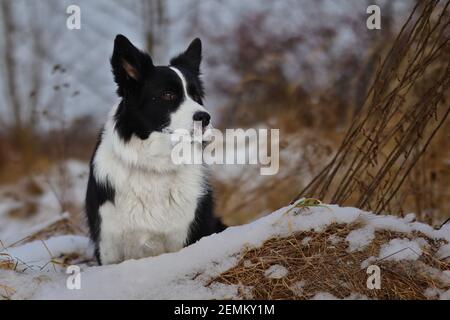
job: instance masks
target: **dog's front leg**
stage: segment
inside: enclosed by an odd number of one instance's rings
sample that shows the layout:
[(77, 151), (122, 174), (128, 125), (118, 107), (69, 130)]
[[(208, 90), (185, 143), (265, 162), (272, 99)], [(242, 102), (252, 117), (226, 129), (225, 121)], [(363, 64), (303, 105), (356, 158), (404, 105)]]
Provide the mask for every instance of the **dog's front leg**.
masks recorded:
[(99, 208), (99, 213), (102, 221), (101, 226), (99, 244), (98, 242), (101, 264), (111, 264), (118, 263), (124, 260), (124, 247), (123, 236), (124, 232), (123, 228), (123, 224), (120, 220), (120, 216), (117, 212), (116, 207), (111, 202), (107, 202)]
[(135, 231), (127, 234), (124, 238), (124, 259), (138, 259), (152, 256), (156, 256), (167, 252), (165, 249), (162, 235), (158, 234), (155, 234), (143, 231)]
[(175, 252), (181, 250), (184, 246), (186, 242), (188, 231), (186, 228), (180, 228), (180, 229), (172, 231), (172, 232), (165, 234), (165, 248), (167, 252)]
[(116, 234), (104, 232), (101, 233), (101, 239), (99, 243), (99, 247), (101, 263), (106, 265), (107, 264), (115, 264), (120, 262), (124, 260), (123, 247), (122, 240), (121, 242), (121, 237)]

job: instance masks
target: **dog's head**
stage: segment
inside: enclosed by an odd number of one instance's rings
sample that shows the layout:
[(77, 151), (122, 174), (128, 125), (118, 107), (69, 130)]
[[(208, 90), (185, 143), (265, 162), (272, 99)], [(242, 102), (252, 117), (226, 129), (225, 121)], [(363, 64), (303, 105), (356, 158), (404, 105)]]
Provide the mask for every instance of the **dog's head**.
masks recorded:
[(193, 130), (194, 121), (201, 121), (203, 126), (207, 126), (210, 121), (210, 116), (203, 106), (204, 91), (200, 76), (201, 52), (202, 48), (200, 39), (195, 39), (183, 53), (171, 60), (169, 66), (155, 66), (149, 54), (138, 50), (124, 35), (118, 35), (115, 40), (113, 54), (111, 58), (112, 71), (118, 87), (117, 92), (122, 99), (115, 116), (116, 124), (116, 129), (123, 140), (128, 141), (134, 135), (143, 140), (147, 139), (152, 132), (170, 133), (178, 129)]

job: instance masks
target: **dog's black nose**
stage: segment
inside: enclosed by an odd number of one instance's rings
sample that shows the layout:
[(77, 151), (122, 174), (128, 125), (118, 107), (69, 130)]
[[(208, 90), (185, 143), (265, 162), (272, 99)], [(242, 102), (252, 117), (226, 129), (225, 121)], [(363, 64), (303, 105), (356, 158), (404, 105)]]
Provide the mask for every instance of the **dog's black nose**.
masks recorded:
[(193, 120), (196, 121), (200, 121), (202, 122), (202, 126), (205, 127), (210, 123), (210, 116), (207, 112), (199, 111), (200, 112), (196, 112), (193, 116)]

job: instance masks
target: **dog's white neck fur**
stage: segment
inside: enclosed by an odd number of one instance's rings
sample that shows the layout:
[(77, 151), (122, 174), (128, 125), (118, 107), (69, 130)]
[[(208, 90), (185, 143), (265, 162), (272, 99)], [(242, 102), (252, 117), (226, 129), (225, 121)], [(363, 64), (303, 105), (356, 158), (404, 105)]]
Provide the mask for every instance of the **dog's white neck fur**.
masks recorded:
[[(102, 221), (101, 233), (99, 242), (102, 262), (108, 264), (132, 258), (140, 258), (178, 250), (183, 247), (187, 238), (190, 225), (194, 219), (198, 200), (205, 192), (205, 169), (200, 165), (175, 165), (171, 158), (172, 145), (169, 134), (153, 131), (148, 138), (143, 140), (134, 135), (126, 142), (117, 134), (115, 116), (117, 105), (111, 111), (106, 122), (100, 143), (93, 160), (94, 175), (98, 183), (109, 183), (115, 191), (115, 203), (107, 202), (100, 207), (99, 211)], [(204, 110), (202, 106), (193, 101), (187, 93), (186, 82), (180, 71), (172, 67), (181, 79), (185, 93), (185, 100), (176, 112), (171, 115), (170, 129), (184, 128), (189, 130), (192, 125), (192, 117), (195, 112)]]

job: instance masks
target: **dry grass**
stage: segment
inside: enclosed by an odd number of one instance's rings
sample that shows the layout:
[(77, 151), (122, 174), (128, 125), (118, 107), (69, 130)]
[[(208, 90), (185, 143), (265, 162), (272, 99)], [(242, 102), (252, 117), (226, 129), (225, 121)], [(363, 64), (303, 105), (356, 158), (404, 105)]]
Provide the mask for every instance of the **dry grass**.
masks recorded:
[(27, 242), (37, 240), (43, 240), (48, 239), (55, 236), (62, 235), (82, 234), (82, 230), (68, 218), (63, 218), (43, 229), (31, 235), (27, 238)]
[(0, 253), (0, 269), (7, 270), (14, 270), (15, 266), (15, 264), (12, 257), (9, 254), (5, 253)]
[[(210, 281), (251, 287), (251, 297), (255, 299), (309, 299), (319, 292), (328, 292), (339, 298), (346, 298), (353, 293), (376, 299), (426, 299), (425, 292), (426, 288), (450, 289), (450, 283), (445, 284), (434, 276), (430, 270), (450, 270), (450, 262), (440, 261), (434, 257), (439, 244), (422, 234), (418, 233), (411, 235), (385, 231), (376, 233), (375, 238), (370, 245), (359, 251), (347, 252), (348, 244), (344, 239), (350, 231), (360, 227), (356, 224), (350, 225), (341, 225), (333, 224), (322, 232), (301, 232), (285, 238), (276, 238), (268, 240), (260, 248), (252, 248), (243, 253), (238, 265)], [(366, 269), (361, 267), (361, 263), (370, 257), (378, 257), (381, 245), (386, 243), (395, 238), (414, 238), (419, 237), (426, 239), (430, 248), (416, 261), (402, 261), (398, 262), (381, 260), (371, 263), (379, 266), (381, 270), (381, 290), (369, 290), (366, 285), (367, 279)], [(269, 278), (265, 276), (266, 269), (274, 265), (282, 265), (288, 270), (288, 274), (280, 279)], [(242, 290), (241, 295), (245, 298), (249, 298), (248, 291)], [(343, 240), (336, 243), (330, 236)]]
[[(67, 218), (63, 218), (59, 220), (43, 229), (36, 232), (6, 247), (0, 242), (0, 248), (4, 250), (9, 248), (27, 243), (33, 241), (40, 241), (42, 245), (48, 253), (48, 260), (42, 265), (34, 265), (21, 260), (11, 255), (6, 252), (0, 253), (0, 270), (8, 270), (22, 273), (28, 270), (44, 270), (44, 268), (49, 267), (56, 272), (60, 268), (65, 268), (71, 265), (77, 265), (82, 264), (95, 265), (94, 261), (87, 257), (78, 253), (69, 253), (57, 256), (53, 254), (47, 245), (46, 240), (52, 237), (59, 235), (79, 234), (83, 232), (71, 221)], [(11, 299), (12, 295), (16, 292), (16, 289), (2, 284), (0, 282), (0, 299)], [(33, 279), (39, 279), (39, 276)]]
[(26, 243), (34, 241), (39, 240), (43, 241), (55, 236), (64, 235), (68, 235), (85, 234), (84, 230), (78, 226), (78, 223), (73, 221), (68, 217), (64, 217), (59, 220), (38, 231), (37, 231), (18, 241), (17, 241), (8, 247), (12, 247), (25, 244)]
[[(450, 113), (450, 107), (448, 103), (450, 82), (449, 38), (448, 33), (450, 22), (449, 11), (450, 1), (420, 1), (403, 27), (391, 49), (380, 66), (360, 112), (355, 118), (335, 156), (329, 163), (297, 197), (317, 197), (327, 202), (353, 206), (375, 212), (404, 213), (405, 199), (411, 192), (408, 182), (413, 178), (414, 170), (419, 162), (429, 151), (431, 142), (443, 129), (448, 128), (447, 118)], [(438, 173), (425, 169), (424, 174), (434, 176)], [(420, 200), (423, 194), (416, 194), (415, 198)], [(448, 141), (448, 135), (443, 139)], [(441, 145), (436, 148), (446, 147)]]
[[(357, 106), (348, 98), (341, 102), (327, 90), (304, 91), (289, 82), (288, 89), (278, 92), (282, 79), (269, 74), (256, 81), (245, 81), (245, 76), (238, 90), (245, 96), (235, 102), (236, 113), (225, 110), (226, 115), (231, 114), (235, 119), (231, 124), (244, 127), (264, 123), (273, 128), (280, 128), (280, 170), (277, 175), (263, 179), (259, 178), (259, 173), (250, 169), (234, 180), (228, 181), (215, 181), (214, 187), (218, 195), (217, 210), (228, 224), (241, 224), (301, 197), (315, 197), (330, 203), (357, 207), (369, 211), (400, 215), (414, 212), (419, 220), (432, 225), (439, 225), (447, 218), (450, 207), (450, 164), (448, 160), (450, 156), (450, 108), (448, 102), (450, 90), (449, 9), (450, 1), (444, 0), (420, 1), (397, 37), (384, 38), (366, 51), (375, 51), (370, 56), (374, 68), (363, 77), (367, 79), (367, 90), (360, 90), (358, 85), (350, 88), (353, 95), (361, 95)], [(291, 143), (299, 139), (299, 145), (292, 149), (303, 155), (297, 159), (294, 152), (283, 158), (283, 145)], [(354, 73), (350, 73), (356, 85), (360, 80)], [(274, 68), (284, 62), (275, 61)], [(246, 98), (249, 92), (255, 93)]]
[(0, 284), (0, 298), (5, 299), (11, 299), (11, 297), (16, 291), (15, 289), (5, 285)]

